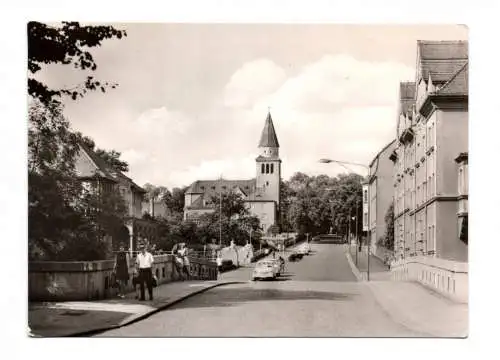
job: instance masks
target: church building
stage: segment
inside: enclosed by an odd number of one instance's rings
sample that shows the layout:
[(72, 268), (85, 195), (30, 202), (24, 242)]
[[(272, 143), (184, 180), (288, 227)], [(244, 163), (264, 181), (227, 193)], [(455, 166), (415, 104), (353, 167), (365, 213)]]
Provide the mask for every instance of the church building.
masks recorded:
[(279, 145), (272, 119), (270, 112), (268, 112), (258, 147), (259, 155), (256, 159), (256, 177), (248, 180), (228, 180), (224, 179), (214, 180), (199, 180), (192, 183), (185, 193), (184, 220), (191, 220), (196, 221), (201, 215), (212, 212), (217, 209), (217, 204), (210, 203), (213, 196), (218, 196), (222, 193), (235, 192), (242, 196), (251, 214), (259, 217), (263, 232), (267, 232), (271, 226), (279, 224), (278, 220), (280, 197), (281, 163), (279, 156)]

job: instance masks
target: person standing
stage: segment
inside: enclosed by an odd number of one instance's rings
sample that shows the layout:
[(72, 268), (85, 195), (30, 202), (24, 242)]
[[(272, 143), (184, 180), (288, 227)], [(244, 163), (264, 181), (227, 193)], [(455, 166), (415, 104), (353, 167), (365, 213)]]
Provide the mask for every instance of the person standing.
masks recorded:
[(182, 260), (182, 271), (188, 281), (190, 279), (190, 275), (189, 268), (190, 264), (188, 256), (188, 250), (185, 244), (186, 243), (180, 243), (178, 252), (179, 256)]
[(218, 271), (218, 275), (220, 275), (222, 272), (222, 255), (220, 251), (217, 253), (216, 262)]
[(128, 253), (124, 251), (123, 245), (121, 245), (117, 253), (115, 258), (114, 271), (118, 285), (118, 292), (117, 296), (124, 299), (124, 290), (127, 283), (129, 279), (129, 258)]
[(149, 299), (153, 301), (152, 267), (154, 259), (151, 253), (147, 251), (146, 244), (141, 247), (141, 252), (137, 255), (136, 262), (136, 267), (138, 268), (140, 287), (141, 295), (140, 300), (145, 302), (145, 282), (148, 287)]

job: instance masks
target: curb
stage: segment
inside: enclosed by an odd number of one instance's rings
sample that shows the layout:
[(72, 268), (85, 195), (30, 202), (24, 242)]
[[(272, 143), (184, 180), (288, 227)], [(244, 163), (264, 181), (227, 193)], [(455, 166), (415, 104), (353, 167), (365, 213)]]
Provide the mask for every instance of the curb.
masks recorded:
[(226, 285), (238, 284), (243, 283), (240, 281), (229, 281), (221, 283), (214, 284), (192, 292), (188, 294), (175, 299), (168, 302), (154, 309), (141, 313), (132, 315), (123, 320), (117, 325), (107, 326), (81, 332), (77, 332), (65, 335), (59, 337), (87, 337), (95, 335), (101, 333), (105, 331), (116, 329), (126, 326), (144, 319), (168, 308), (182, 301), (199, 294), (214, 288)]
[(365, 281), (365, 279), (362, 274), (359, 270), (354, 263), (350, 254), (349, 251), (346, 250), (345, 254), (352, 271), (357, 280), (357, 281), (361, 282)]

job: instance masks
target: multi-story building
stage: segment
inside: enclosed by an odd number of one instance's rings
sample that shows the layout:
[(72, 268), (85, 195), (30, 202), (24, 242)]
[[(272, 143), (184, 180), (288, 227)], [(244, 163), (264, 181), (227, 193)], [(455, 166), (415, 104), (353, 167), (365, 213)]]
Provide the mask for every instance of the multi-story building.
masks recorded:
[(212, 201), (222, 193), (235, 192), (241, 195), (251, 213), (259, 217), (262, 229), (265, 233), (274, 225), (278, 225), (278, 212), (280, 200), (281, 160), (279, 156), (279, 145), (270, 112), (268, 113), (259, 143), (260, 154), (256, 159), (256, 178), (245, 180), (228, 180), (224, 179), (214, 180), (197, 180), (185, 191), (185, 202), (184, 219), (195, 221), (202, 215), (215, 211), (217, 204)]
[[(397, 145), (390, 159), (394, 161), (395, 250), (398, 258), (405, 259), (412, 256), (422, 255), (461, 262), (466, 262), (468, 258), (467, 241), (460, 236), (461, 228), (467, 226), (467, 213), (466, 206), (468, 194), (466, 188), (467, 157), (463, 155), (468, 151), (468, 43), (464, 41), (418, 41), (417, 46), (417, 67), (415, 83), (409, 82), (400, 84), (400, 107), (397, 130)], [(459, 183), (461, 187), (457, 186), (457, 179), (461, 179)]]
[(386, 234), (386, 227), (385, 216), (393, 200), (394, 191), (393, 184), (393, 164), (389, 158), (389, 156), (394, 150), (396, 146), (396, 140), (393, 140), (382, 149), (374, 158), (369, 165), (369, 172), (367, 194), (363, 193), (363, 197), (368, 196), (368, 228), (370, 239), (370, 243), (372, 247), (372, 251), (376, 253), (376, 248), (379, 241), (384, 239)]
[(92, 150), (82, 143), (77, 157), (75, 163), (75, 169), (79, 178), (88, 189), (95, 189), (103, 194), (117, 189), (123, 198), (127, 210), (123, 226), (117, 233), (112, 240), (114, 248), (118, 246), (118, 244), (127, 245), (130, 251), (136, 250), (139, 241), (154, 241), (158, 239), (159, 235), (159, 226), (153, 222), (143, 219), (142, 203), (146, 192), (131, 179), (110, 166)]

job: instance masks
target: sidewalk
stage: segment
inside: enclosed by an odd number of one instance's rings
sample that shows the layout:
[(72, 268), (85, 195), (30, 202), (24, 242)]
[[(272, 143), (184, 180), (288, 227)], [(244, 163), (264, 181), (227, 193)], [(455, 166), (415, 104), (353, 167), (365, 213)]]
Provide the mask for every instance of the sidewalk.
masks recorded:
[(28, 309), (28, 320), (31, 336), (42, 337), (89, 336), (98, 332), (127, 325), (144, 318), (175, 304), (182, 300), (215, 287), (236, 282), (224, 279), (214, 281), (196, 281), (174, 282), (163, 284), (154, 289), (153, 300), (140, 301), (135, 299), (135, 292), (126, 295), (125, 300), (120, 298), (98, 301), (30, 303)]
[(366, 281), (367, 254), (357, 253), (359, 270), (346, 247), (346, 256), (356, 277), (368, 287), (377, 302), (393, 320), (411, 329), (432, 337), (468, 337), (468, 305), (455, 302), (431, 290), (416, 282), (404, 281), (391, 281), (390, 272), (378, 258), (370, 257), (370, 281)]

